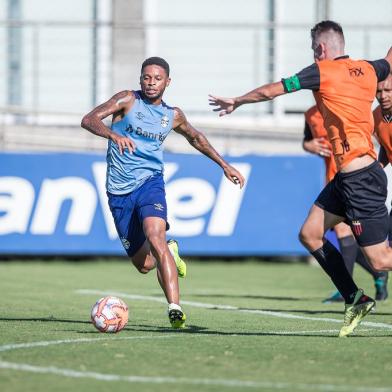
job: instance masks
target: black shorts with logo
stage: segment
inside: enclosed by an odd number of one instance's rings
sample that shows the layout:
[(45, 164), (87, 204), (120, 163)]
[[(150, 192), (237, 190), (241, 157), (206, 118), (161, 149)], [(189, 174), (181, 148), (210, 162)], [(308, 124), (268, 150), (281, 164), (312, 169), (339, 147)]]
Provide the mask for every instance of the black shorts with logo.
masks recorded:
[(345, 217), (353, 232), (359, 245), (364, 246), (374, 245), (385, 241), (388, 235), (389, 225), (389, 220), (387, 208), (385, 204), (387, 196), (387, 178), (385, 173), (378, 162), (375, 162), (364, 168), (348, 173), (337, 173), (333, 180), (329, 182), (316, 199), (315, 204), (324, 210), (339, 216)]

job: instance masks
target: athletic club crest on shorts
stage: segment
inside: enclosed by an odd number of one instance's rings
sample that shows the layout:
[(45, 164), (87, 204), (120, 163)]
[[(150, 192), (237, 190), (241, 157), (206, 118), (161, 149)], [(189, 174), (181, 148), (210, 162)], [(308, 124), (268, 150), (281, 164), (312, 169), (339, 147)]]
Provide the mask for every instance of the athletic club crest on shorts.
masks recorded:
[(164, 129), (165, 128), (167, 127), (169, 123), (169, 119), (168, 116), (164, 115), (161, 119), (161, 125)]
[(353, 231), (356, 236), (360, 236), (361, 235), (363, 230), (362, 231), (362, 226), (360, 222), (361, 221), (352, 221), (352, 229)]

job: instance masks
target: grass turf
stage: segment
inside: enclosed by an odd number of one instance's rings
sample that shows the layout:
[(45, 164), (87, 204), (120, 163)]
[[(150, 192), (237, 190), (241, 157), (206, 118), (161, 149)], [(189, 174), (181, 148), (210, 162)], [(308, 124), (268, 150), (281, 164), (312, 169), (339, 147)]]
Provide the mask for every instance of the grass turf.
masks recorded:
[[(163, 298), (153, 273), (143, 277), (125, 262), (100, 261), (82, 263), (72, 262), (16, 262), (0, 264), (1, 287), (0, 324), (0, 391), (98, 391), (106, 389), (148, 391), (291, 391), (392, 391), (391, 329), (387, 327), (361, 326), (352, 337), (339, 340), (336, 336), (341, 324), (332, 321), (343, 319), (342, 304), (324, 305), (320, 301), (331, 292), (332, 287), (320, 269), (301, 264), (189, 262), (188, 277), (181, 281), (182, 300), (193, 302), (184, 306), (188, 320), (188, 329), (176, 332), (169, 328), (165, 304), (146, 299), (127, 299), (126, 294)], [(100, 294), (80, 294), (79, 289), (120, 292), (130, 308), (130, 322), (123, 332), (113, 335), (98, 333), (89, 322), (89, 310)], [(369, 315), (365, 321), (388, 324), (392, 321), (392, 304), (386, 302), (378, 304), (376, 313)], [(374, 290), (372, 279), (357, 267), (355, 274), (359, 285), (373, 296)], [(4, 350), (4, 345), (59, 340), (68, 340), (60, 344)], [(228, 305), (242, 310), (206, 309), (203, 304)], [(10, 363), (18, 365), (18, 369), (7, 369)], [(34, 368), (19, 369), (26, 365)]]

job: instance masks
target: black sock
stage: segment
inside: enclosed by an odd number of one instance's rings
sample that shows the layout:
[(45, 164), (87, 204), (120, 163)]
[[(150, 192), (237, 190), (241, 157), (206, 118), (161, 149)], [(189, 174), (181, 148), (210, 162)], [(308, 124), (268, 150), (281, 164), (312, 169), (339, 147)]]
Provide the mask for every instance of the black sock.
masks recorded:
[(338, 239), (339, 244), (341, 253), (346, 267), (351, 276), (353, 275), (354, 264), (356, 260), (359, 248), (355, 238), (351, 235), (344, 237)]
[(325, 272), (327, 273), (336, 287), (344, 298), (346, 303), (352, 303), (356, 292), (357, 292), (358, 288), (354, 282), (346, 267), (342, 256), (338, 250), (327, 240), (322, 247), (311, 253), (316, 259)]

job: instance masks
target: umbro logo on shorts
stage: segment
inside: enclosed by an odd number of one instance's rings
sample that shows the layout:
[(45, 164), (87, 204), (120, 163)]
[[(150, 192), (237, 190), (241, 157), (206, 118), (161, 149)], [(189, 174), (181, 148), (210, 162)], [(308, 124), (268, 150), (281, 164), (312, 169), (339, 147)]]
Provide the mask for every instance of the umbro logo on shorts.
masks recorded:
[(164, 206), (162, 204), (158, 203), (157, 203), (155, 205), (154, 203), (154, 208), (157, 210), (162, 211), (164, 210)]
[(125, 238), (121, 238), (121, 242), (122, 242), (124, 248), (127, 250), (130, 248), (130, 242)]

